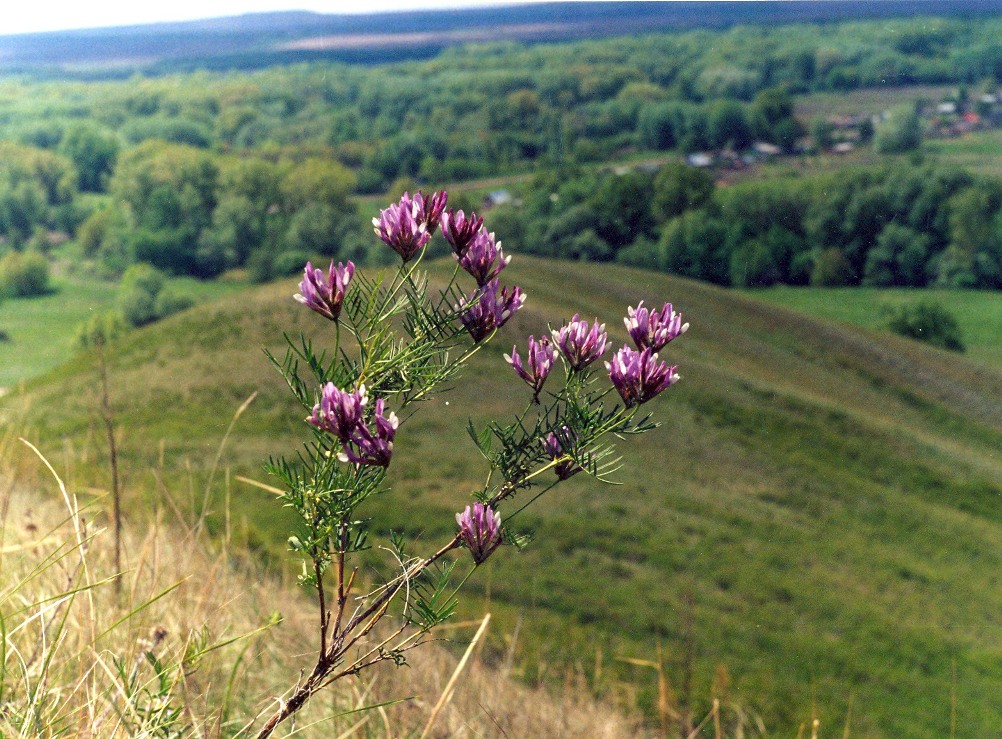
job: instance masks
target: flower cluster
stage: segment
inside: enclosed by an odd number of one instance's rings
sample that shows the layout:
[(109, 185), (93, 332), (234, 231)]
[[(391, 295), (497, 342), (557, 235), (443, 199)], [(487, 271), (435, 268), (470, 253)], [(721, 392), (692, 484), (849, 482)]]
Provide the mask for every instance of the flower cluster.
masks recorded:
[(500, 514), (493, 511), (491, 507), (480, 502), (475, 502), (461, 513), (456, 513), (456, 520), (460, 530), (460, 535), (464, 544), (471, 554), (476, 565), (482, 564), (498, 546), (502, 543)]
[(597, 320), (591, 326), (586, 320), (580, 320), (576, 313), (569, 323), (558, 330), (552, 331), (553, 340), (573, 371), (580, 371), (600, 357), (608, 348), (607, 335), (604, 324), (599, 324)]
[(475, 342), (480, 342), (494, 330), (501, 327), (525, 302), (526, 296), (518, 286), (511, 288), (501, 288), (497, 280), (493, 280), (475, 291), (466, 301), (461, 316), (461, 320)]
[(474, 238), (481, 230), (483, 226), (483, 218), (471, 212), (468, 218), (462, 210), (457, 211), (451, 210), (442, 214), (441, 221), (442, 234), (452, 248), (455, 255), (460, 258), (464, 256)]
[(606, 364), (611, 380), (628, 408), (647, 402), (678, 381), (677, 366), (669, 366), (667, 362), (657, 360), (659, 356), (648, 347), (639, 352), (625, 345), (613, 357), (612, 361)]
[(372, 415), (373, 431), (365, 421), (365, 411), (368, 404), (368, 398), (364, 384), (353, 391), (341, 390), (332, 383), (328, 383), (322, 388), (320, 402), (314, 406), (312, 414), (305, 420), (315, 427), (331, 434), (342, 442), (342, 451), (337, 457), (344, 462), (385, 467), (389, 465), (393, 449), (393, 442), (399, 422), (395, 414), (391, 412), (386, 416), (384, 398), (377, 399)]
[(475, 278), (479, 286), (483, 286), (496, 278), (503, 268), (510, 262), (511, 258), (504, 255), (500, 242), (496, 242), (494, 234), (481, 230), (473, 238), (463, 255), (457, 257), (460, 266)]
[[(638, 349), (624, 346), (605, 365), (612, 383), (629, 410), (652, 399), (679, 380), (678, 367), (660, 360), (655, 352), (686, 331), (688, 327), (668, 302), (660, 311), (649, 311), (641, 302), (636, 308), (630, 307), (624, 322)], [(533, 400), (538, 403), (540, 393), (558, 355), (562, 355), (570, 373), (582, 373), (609, 349), (608, 335), (603, 324), (596, 320), (591, 324), (576, 314), (567, 324), (552, 332), (552, 341), (530, 336), (525, 360), (520, 356), (516, 346), (505, 358), (515, 371), (534, 391)], [(568, 456), (568, 448), (577, 437), (573, 430), (564, 425), (561, 430), (549, 433), (540, 441), (552, 461)], [(566, 459), (553, 467), (559, 480), (564, 480), (582, 470), (575, 461)]]
[(355, 266), (351, 261), (346, 264), (339, 263), (336, 268), (332, 260), (326, 279), (321, 269), (313, 267), (309, 261), (306, 265), (304, 279), (299, 285), (300, 293), (294, 296), (296, 300), (332, 321), (338, 320), (348, 285), (354, 274)]
[(404, 263), (410, 261), (428, 242), (439, 225), (447, 200), (447, 192), (442, 191), (426, 196), (419, 192), (413, 198), (406, 192), (397, 204), (393, 204), (380, 212), (380, 217), (372, 219), (375, 233), (401, 256)]
[(632, 306), (628, 308), (628, 315), (624, 320), (625, 325), (638, 350), (649, 348), (656, 352), (690, 328), (688, 323), (682, 324), (681, 314), (674, 311), (671, 303), (665, 303), (661, 311), (650, 311), (644, 307), (642, 300), (635, 310)]
[(651, 311), (644, 307), (642, 300), (636, 308), (629, 307), (624, 323), (637, 349), (623, 346), (606, 365), (611, 380), (627, 407), (634, 407), (650, 400), (678, 381), (678, 367), (659, 360), (657, 351), (682, 334), (689, 328), (689, 323), (683, 324), (681, 314), (674, 311), (671, 303), (665, 303), (660, 311)]
[(530, 336), (528, 341), (527, 360), (528, 366), (525, 366), (515, 346), (514, 345), (511, 355), (505, 354), (504, 359), (510, 363), (515, 371), (534, 391), (534, 399), (538, 404), (538, 397), (557, 357), (557, 352), (549, 340), (544, 337), (537, 341), (534, 336)]

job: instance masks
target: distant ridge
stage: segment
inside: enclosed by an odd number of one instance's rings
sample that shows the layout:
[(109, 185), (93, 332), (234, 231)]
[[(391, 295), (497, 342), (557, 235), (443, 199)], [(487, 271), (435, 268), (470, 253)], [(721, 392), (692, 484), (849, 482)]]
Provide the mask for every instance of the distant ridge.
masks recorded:
[(328, 59), (352, 63), (379, 63), (432, 56), (448, 46), (481, 39), (489, 31), (493, 39), (532, 42), (621, 35), (651, 31), (787, 23), (922, 16), (981, 16), (1002, 13), (1002, 0), (833, 0), (767, 1), (759, 2), (646, 2), (546, 3), (448, 10), (391, 12), (356, 15), (336, 15), (299, 11), (268, 12), (202, 20), (30, 34), (0, 35), (0, 71), (120, 74), (139, 70), (153, 73), (201, 68), (247, 68), (315, 59)]

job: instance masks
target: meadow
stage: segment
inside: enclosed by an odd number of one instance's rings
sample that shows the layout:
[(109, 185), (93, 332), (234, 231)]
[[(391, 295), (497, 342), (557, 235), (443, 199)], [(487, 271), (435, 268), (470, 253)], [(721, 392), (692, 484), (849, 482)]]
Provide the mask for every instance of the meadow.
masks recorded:
[[(70, 360), (79, 349), (77, 335), (81, 323), (96, 312), (115, 310), (119, 284), (117, 280), (103, 279), (83, 271), (74, 274), (70, 263), (66, 262), (57, 267), (46, 294), (28, 298), (7, 300), (0, 304), (0, 328), (7, 334), (7, 340), (0, 343), (0, 387), (7, 388), (48, 371)], [(181, 294), (200, 302), (222, 296), (247, 287), (239, 282), (205, 281), (188, 278), (174, 278), (170, 284)]]
[(938, 302), (956, 318), (964, 338), (967, 358), (1002, 371), (1002, 343), (998, 340), (1002, 333), (1002, 295), (995, 291), (883, 288), (794, 288), (782, 286), (766, 289), (742, 291), (745, 295), (821, 318), (874, 330), (886, 330), (886, 309), (922, 301)]
[[(657, 691), (649, 671), (621, 659), (649, 659), (662, 648), (676, 701), (701, 716), (714, 694), (762, 719), (772, 732), (789, 733), (815, 715), (827, 729), (849, 723), (851, 737), (947, 735), (953, 692), (964, 735), (986, 735), (1002, 716), (981, 698), (993, 690), (998, 672), (997, 580), (1002, 522), (997, 504), (1002, 474), (996, 451), (1002, 441), (1002, 375), (994, 368), (887, 334), (794, 313), (738, 293), (679, 278), (605, 265), (583, 265), (519, 257), (505, 275), (528, 290), (530, 303), (476, 361), (457, 390), (410, 419), (399, 435), (390, 495), (375, 499), (371, 511), (374, 531), (402, 530), (408, 538), (431, 542), (452, 534), (454, 512), (483, 474), (464, 431), (466, 417), (517, 411), (522, 389), (501, 356), (507, 347), (579, 310), (604, 317), (616, 341), (626, 337), (617, 317), (639, 301), (672, 300), (693, 327), (670, 351), (684, 379), (656, 403), (665, 427), (623, 450), (622, 486), (608, 487), (579, 477), (520, 521), (536, 538), (526, 552), (495, 557), (473, 581), (463, 618), (490, 610), (498, 621), (485, 649), (496, 654), (518, 633), (515, 672), (531, 682), (561, 682), (568, 671), (581, 674), (594, 692), (656, 715)], [(319, 339), (321, 328), (292, 301), (294, 279), (220, 299), (128, 335), (116, 346), (110, 368), (131, 526), (171, 510), (205, 512), (206, 525), (278, 568), (291, 566), (283, 544), (289, 523), (269, 494), (237, 481), (238, 475), (262, 481), (261, 462), (306, 438), (302, 415), (260, 350), (282, 348), (282, 332), (303, 330)], [(3, 399), (9, 420), (18, 416), (74, 489), (106, 488), (105, 455), (98, 428), (93, 357), (54, 370)], [(255, 392), (256, 396), (234, 425), (217, 469), (213, 463), (235, 410)], [(373, 554), (369, 567), (388, 566)]]

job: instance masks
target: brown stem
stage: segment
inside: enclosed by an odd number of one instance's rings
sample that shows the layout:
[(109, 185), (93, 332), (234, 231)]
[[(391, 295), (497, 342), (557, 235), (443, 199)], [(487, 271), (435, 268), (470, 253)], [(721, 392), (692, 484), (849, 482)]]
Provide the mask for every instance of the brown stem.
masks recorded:
[(344, 628), (344, 633), (349, 633), (382, 606), (390, 601), (404, 584), (453, 549), (461, 545), (462, 539), (461, 534), (457, 533), (453, 539), (434, 554), (413, 566), (388, 584), (380, 595), (366, 609), (352, 617)]
[(323, 575), (319, 559), (314, 557), (314, 568), (319, 605), (320, 615), (320, 653), (321, 657), (326, 654), (327, 648), (327, 633), (329, 622), (329, 615), (327, 609), (325, 592), (323, 582)]
[(115, 577), (114, 582), (116, 593), (121, 591), (121, 546), (122, 524), (120, 491), (114, 416), (111, 406), (108, 379), (107, 364), (103, 344), (98, 343), (98, 359), (102, 388), (102, 397), (101, 402), (102, 416), (108, 441), (112, 484), (114, 539), (114, 561)]
[[(383, 615), (393, 597), (407, 581), (417, 575), (451, 550), (460, 545), (461, 537), (458, 533), (453, 539), (434, 554), (409, 568), (404, 574), (392, 581), (366, 609), (354, 615), (342, 629), (339, 625), (335, 630), (329, 653), (321, 651), (315, 667), (309, 678), (299, 687), (288, 701), (282, 704), (257, 735), (258, 739), (269, 737), (280, 723), (300, 710), (314, 693), (322, 687), (349, 674), (353, 674), (366, 667), (390, 657), (381, 655), (368, 662), (356, 664), (327, 678), (347, 651), (361, 638), (368, 634)], [(364, 628), (350, 640), (346, 638), (366, 620)]]
[[(335, 620), (334, 633), (339, 635), (341, 628), (341, 624), (349, 591), (351, 586), (351, 581), (346, 586), (344, 573), (345, 561), (345, 551), (347, 547), (347, 523), (343, 521), (340, 528), (339, 537), (337, 559), (337, 582), (338, 586), (337, 605), (337, 610)], [(350, 580), (354, 580), (356, 569), (352, 574)]]

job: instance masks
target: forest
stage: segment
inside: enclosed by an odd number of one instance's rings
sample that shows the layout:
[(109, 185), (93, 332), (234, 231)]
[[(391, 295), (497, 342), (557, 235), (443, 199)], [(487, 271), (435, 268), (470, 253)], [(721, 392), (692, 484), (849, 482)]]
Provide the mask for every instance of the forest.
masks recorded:
[[(893, 113), (875, 109), (850, 131), (850, 144), (874, 152), (868, 160), (828, 171), (728, 178), (726, 169), (685, 166), (684, 154), (721, 151), (739, 165), (755, 157), (791, 161), (825, 155), (840, 132), (828, 118), (797, 115), (798, 100), (824, 92), (953, 83), (952, 105), (991, 128), (997, 119), (995, 89), (1002, 72), (1001, 20), (925, 19), (768, 27), (750, 26), (581, 41), (553, 45), (502, 43), (451, 48), (429, 61), (365, 67), (319, 62), (248, 72), (206, 72), (99, 80), (7, 78), (0, 83), (3, 158), (0, 167), (0, 234), (6, 251), (45, 253), (69, 240), (77, 258), (102, 275), (120, 276), (131, 263), (145, 262), (169, 274), (210, 278), (241, 268), (258, 281), (293, 272), (310, 255), (371, 261), (360, 197), (510, 174), (517, 195), (496, 214), (524, 250), (557, 258), (616, 261), (737, 286), (785, 284), (1002, 287), (1002, 185), (990, 178), (923, 160), (923, 137), (934, 135), (936, 100), (924, 99)], [(473, 196), (459, 206), (482, 207)]]

